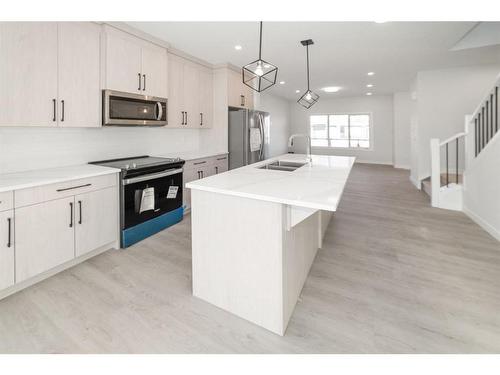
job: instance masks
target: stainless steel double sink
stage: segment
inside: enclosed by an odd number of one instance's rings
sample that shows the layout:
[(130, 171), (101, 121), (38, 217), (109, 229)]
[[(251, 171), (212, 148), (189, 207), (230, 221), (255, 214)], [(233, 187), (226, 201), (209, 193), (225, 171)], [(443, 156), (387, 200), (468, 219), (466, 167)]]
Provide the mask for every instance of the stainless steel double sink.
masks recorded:
[(283, 161), (279, 160), (268, 164), (267, 164), (257, 168), (262, 169), (274, 170), (287, 171), (294, 171), (299, 168), (309, 163), (305, 163), (295, 162)]

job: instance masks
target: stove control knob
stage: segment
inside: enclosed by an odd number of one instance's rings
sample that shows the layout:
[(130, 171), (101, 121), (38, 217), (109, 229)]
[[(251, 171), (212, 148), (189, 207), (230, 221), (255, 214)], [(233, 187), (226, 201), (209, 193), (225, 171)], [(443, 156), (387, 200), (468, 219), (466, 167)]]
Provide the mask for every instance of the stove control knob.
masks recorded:
[(133, 169), (137, 168), (137, 164), (136, 163), (132, 163), (132, 167)]
[(126, 164), (125, 167), (126, 170), (130, 169), (130, 165), (128, 164)]

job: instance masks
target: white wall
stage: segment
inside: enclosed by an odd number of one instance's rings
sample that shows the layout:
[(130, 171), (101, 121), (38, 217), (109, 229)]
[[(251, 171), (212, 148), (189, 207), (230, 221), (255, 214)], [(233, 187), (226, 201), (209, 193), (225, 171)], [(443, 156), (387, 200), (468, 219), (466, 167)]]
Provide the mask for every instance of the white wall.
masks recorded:
[[(372, 112), (372, 150), (352, 150), (320, 148), (314, 148), (312, 153), (321, 154), (330, 154), (339, 155), (356, 156), (358, 162), (365, 162), (385, 164), (393, 164), (393, 100), (392, 96), (351, 97), (349, 98), (327, 99), (325, 95), (312, 107), (308, 110), (302, 107), (295, 102), (291, 104), (291, 132), (309, 134), (309, 116), (314, 114), (341, 113)], [(303, 143), (293, 150), (304, 152), (305, 147)], [(299, 140), (297, 140), (296, 144), (299, 144)]]
[(286, 153), (288, 149), (287, 144), (288, 138), (290, 134), (290, 102), (284, 99), (264, 92), (260, 94), (260, 95), (256, 102), (256, 109), (270, 113), (271, 120), (269, 132), (270, 144), (266, 151), (266, 157), (272, 157)]
[(495, 136), (475, 159), (471, 161), (465, 173), (464, 195), (463, 199), (464, 211), (481, 226), (500, 241), (500, 140), (500, 132)]
[(490, 89), (500, 71), (500, 65), (482, 65), (477, 66), (419, 72), (417, 76), (416, 88), (417, 102), (417, 123), (418, 139), (416, 148), (411, 150), (418, 161), (418, 173), (412, 171), (412, 175), (416, 174), (419, 180), (424, 179), (430, 175), (430, 138), (437, 138), (444, 139), (464, 130), (464, 118), (466, 114), (471, 114), (480, 103), (483, 97)]
[(199, 140), (199, 133), (212, 130), (185, 129), (139, 128), (81, 128), (77, 129), (59, 128), (13, 128), (0, 128), (0, 173), (82, 164), (92, 161), (105, 159), (143, 155), (158, 155), (180, 151), (190, 151), (198, 149), (209, 149), (209, 145), (200, 145)]
[(393, 165), (398, 168), (410, 169), (411, 159), (410, 161), (411, 137), (411, 96), (410, 92), (399, 92), (394, 94), (393, 98), (394, 114), (394, 127), (393, 150)]

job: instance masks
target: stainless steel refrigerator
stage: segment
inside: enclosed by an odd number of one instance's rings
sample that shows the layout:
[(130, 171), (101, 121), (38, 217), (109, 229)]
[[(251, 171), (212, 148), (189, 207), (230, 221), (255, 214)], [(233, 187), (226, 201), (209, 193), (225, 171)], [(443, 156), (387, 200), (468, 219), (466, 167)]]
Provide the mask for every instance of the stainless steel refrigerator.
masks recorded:
[(229, 169), (234, 169), (266, 159), (269, 142), (269, 137), (270, 115), (266, 112), (229, 107), (228, 135), (229, 165)]

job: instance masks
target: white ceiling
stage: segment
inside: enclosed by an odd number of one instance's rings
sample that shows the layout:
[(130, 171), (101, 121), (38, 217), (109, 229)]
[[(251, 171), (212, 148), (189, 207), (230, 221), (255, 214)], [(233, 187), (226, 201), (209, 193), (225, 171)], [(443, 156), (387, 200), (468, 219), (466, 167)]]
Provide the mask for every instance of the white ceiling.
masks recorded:
[[(417, 71), (500, 62), (500, 46), (493, 46), (455, 51), (450, 50), (465, 34), (475, 26), (475, 22), (388, 22), (384, 23), (366, 22), (263, 22), (263, 59), (279, 67), (278, 81), (286, 81), (284, 85), (277, 84), (268, 90), (272, 93), (290, 99), (297, 99), (296, 89), (304, 90), (306, 86), (305, 48), (300, 45), (300, 40), (312, 38), (315, 44), (310, 47), (311, 79), (311, 88), (319, 93), (322, 98), (364, 95), (369, 90), (378, 95), (407, 90)], [(175, 48), (214, 64), (229, 62), (237, 66), (242, 66), (258, 58), (258, 22), (128, 22), (129, 25), (168, 42)], [(324, 93), (319, 89), (326, 86), (341, 86), (341, 90), (336, 93)], [(235, 50), (234, 46), (240, 44), (243, 48), (239, 51)], [(366, 76), (369, 71), (376, 72), (373, 77)], [(368, 83), (375, 84), (372, 89), (365, 88)]]

